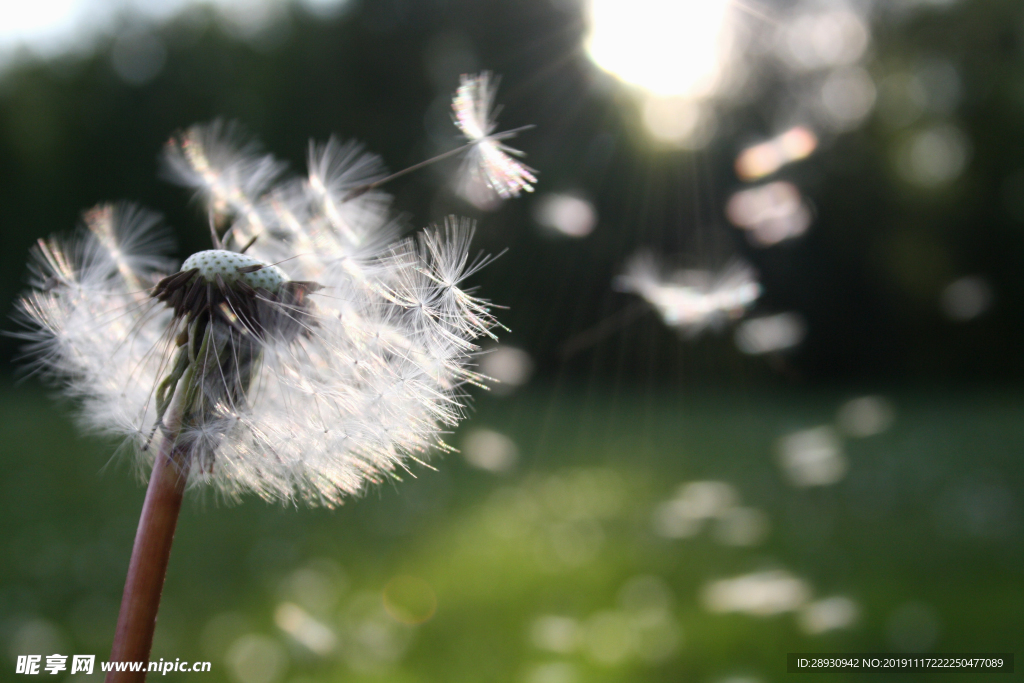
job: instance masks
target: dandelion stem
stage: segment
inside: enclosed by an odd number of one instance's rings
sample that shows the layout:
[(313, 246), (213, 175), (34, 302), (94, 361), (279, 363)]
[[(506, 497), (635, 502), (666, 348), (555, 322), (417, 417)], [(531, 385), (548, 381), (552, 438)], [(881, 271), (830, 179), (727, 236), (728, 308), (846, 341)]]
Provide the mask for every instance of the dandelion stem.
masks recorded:
[(350, 201), (386, 183), (439, 161), (457, 154), (476, 144), (475, 142), (470, 142), (459, 147), (448, 151), (426, 160), (419, 162), (386, 177), (357, 187), (353, 189), (343, 197), (342, 202)]
[[(462, 152), (480, 143), (480, 140), (473, 140), (463, 145), (420, 162), (378, 180), (354, 188), (343, 197), (343, 202), (351, 201), (369, 191), (400, 177)], [(530, 124), (491, 135), (485, 136), (481, 139), (502, 140), (514, 136), (520, 132), (531, 129), (534, 125)]]
[[(125, 662), (148, 662), (171, 548), (188, 475), (188, 463), (183, 464), (175, 457), (179, 451), (173, 438), (164, 438), (157, 456), (150, 479), (136, 535), (127, 576), (110, 660)], [(141, 683), (146, 677), (145, 664), (142, 671), (112, 671), (107, 674), (106, 683)]]

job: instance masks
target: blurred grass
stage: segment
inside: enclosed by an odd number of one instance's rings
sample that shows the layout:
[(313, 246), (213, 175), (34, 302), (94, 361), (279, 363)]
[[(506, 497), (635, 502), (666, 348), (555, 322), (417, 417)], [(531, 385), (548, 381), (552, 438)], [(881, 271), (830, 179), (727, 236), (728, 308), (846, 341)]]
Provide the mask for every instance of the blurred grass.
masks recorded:
[[(892, 651), (899, 610), (930, 610), (938, 627), (931, 651), (1013, 651), (1023, 635), (1024, 586), (1020, 583), (1024, 436), (1024, 395), (1013, 392), (899, 392), (889, 397), (898, 409), (893, 427), (881, 435), (844, 441), (850, 473), (836, 486), (800, 490), (785, 483), (775, 463), (775, 440), (790, 431), (830, 423), (849, 393), (637, 393), (548, 387), (477, 401), (465, 428), (493, 428), (516, 441), (521, 458), (514, 472), (499, 475), (472, 469), (458, 453), (435, 459), (400, 483), (386, 483), (335, 511), (280, 508), (252, 500), (228, 506), (211, 495), (192, 495), (181, 516), (152, 659), (211, 660), (214, 670), (204, 675), (168, 674), (165, 679), (257, 683), (317, 681), (474, 682), (664, 681), (783, 680), (787, 651)], [(5, 671), (12, 671), (15, 654), (93, 653), (106, 660), (144, 487), (108, 441), (80, 436), (61, 406), (30, 386), (0, 391), (0, 463), (3, 467), (0, 584), (0, 625)], [(784, 569), (808, 582), (815, 598), (845, 594), (860, 606), (860, 618), (852, 627), (814, 636), (802, 632), (793, 612), (768, 617), (708, 613), (699, 595), (709, 581), (767, 569)], [(685, 481), (719, 479), (735, 486), (744, 504), (767, 512), (772, 530), (763, 544), (750, 548), (722, 546), (706, 530), (691, 539), (663, 539), (652, 532), (651, 512)], [(636, 616), (630, 589), (663, 586), (653, 621)]]

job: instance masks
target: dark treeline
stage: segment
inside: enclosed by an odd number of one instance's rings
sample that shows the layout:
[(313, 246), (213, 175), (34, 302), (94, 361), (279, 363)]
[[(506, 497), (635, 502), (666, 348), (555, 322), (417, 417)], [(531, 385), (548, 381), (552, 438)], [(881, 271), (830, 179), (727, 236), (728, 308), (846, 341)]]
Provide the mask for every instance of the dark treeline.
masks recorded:
[[(72, 229), (82, 210), (104, 200), (132, 199), (163, 213), (179, 237), (179, 257), (208, 246), (203, 219), (182, 190), (157, 178), (157, 154), (170, 133), (192, 123), (219, 117), (237, 119), (300, 173), (309, 139), (338, 135), (362, 140), (395, 170), (454, 144), (455, 130), (438, 135), (459, 72), (486, 68), (501, 73), (502, 127), (538, 124), (516, 142), (541, 174), (538, 191), (578, 190), (594, 199), (601, 221), (586, 240), (555, 239), (537, 228), (530, 213), (534, 197), (509, 202), (496, 213), (480, 213), (454, 196), (446, 184), (458, 161), (395, 181), (396, 210), (410, 214), (410, 230), (454, 212), (479, 218), (479, 248), (506, 254), (476, 278), (482, 294), (506, 307), (500, 318), (512, 330), (505, 338), (535, 355), (541, 374), (619, 381), (789, 382), (938, 380), (1016, 382), (1024, 375), (1024, 15), (1011, 0), (971, 0), (876, 25), (868, 70), (876, 81), (913, 60), (942, 58), (958, 68), (963, 92), (952, 118), (970, 139), (970, 161), (959, 179), (940, 190), (917, 190), (897, 177), (893, 152), (905, 133), (870, 117), (860, 129), (827, 140), (817, 155), (780, 173), (800, 186), (811, 201), (816, 219), (805, 237), (767, 249), (755, 249), (724, 219), (724, 202), (740, 185), (732, 170), (736, 153), (747, 142), (775, 133), (770, 110), (789, 93), (768, 71), (743, 104), (721, 107), (718, 138), (697, 153), (653, 151), (637, 133), (627, 94), (591, 65), (581, 46), (585, 25), (574, 4), (547, 0), (367, 0), (332, 19), (315, 18), (296, 8), (268, 35), (243, 40), (224, 31), (209, 11), (196, 10), (152, 31), (167, 53), (162, 70), (141, 86), (126, 84), (112, 66), (111, 53), (133, 24), (88, 55), (19, 63), (0, 82), (0, 300), (8, 312), (24, 280), (26, 252), (37, 237)], [(680, 256), (689, 265), (719, 265), (728, 254), (740, 252), (758, 268), (765, 290), (758, 312), (798, 311), (808, 320), (809, 334), (802, 347), (782, 358), (748, 358), (737, 352), (728, 333), (685, 342), (649, 314), (564, 359), (563, 344), (633, 303), (629, 296), (612, 291), (611, 282), (630, 253), (642, 247)], [(963, 275), (983, 275), (996, 293), (991, 311), (960, 326), (943, 319), (938, 302), (943, 286)], [(4, 372), (12, 372), (16, 341), (3, 340)]]

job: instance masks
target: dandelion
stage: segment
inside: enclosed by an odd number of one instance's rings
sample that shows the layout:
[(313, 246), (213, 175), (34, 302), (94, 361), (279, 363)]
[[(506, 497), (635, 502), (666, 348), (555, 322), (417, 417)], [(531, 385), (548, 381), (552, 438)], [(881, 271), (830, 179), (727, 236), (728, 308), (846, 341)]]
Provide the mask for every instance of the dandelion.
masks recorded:
[[(22, 313), (32, 327), (27, 334), (39, 370), (62, 377), (70, 394), (80, 399), (86, 426), (128, 436), (148, 464), (162, 441), (173, 440), (181, 461), (191, 466), (190, 485), (212, 484), (231, 498), (250, 492), (271, 500), (332, 506), (440, 444), (441, 432), (460, 420), (459, 386), (478, 377), (466, 368), (476, 349), (474, 340), (497, 325), (487, 303), (469, 294), (459, 285), (487, 261), (468, 257), (471, 224), (453, 218), (413, 238), (380, 247), (362, 223), (345, 219), (338, 207), (361, 218), (373, 212), (357, 205), (380, 198), (361, 195), (353, 212), (341, 202), (337, 178), (367, 160), (358, 155), (339, 165), (332, 156), (350, 150), (330, 143), (318, 152), (311, 177), (327, 183), (291, 179), (252, 198), (238, 192), (251, 181), (240, 168), (259, 174), (274, 160), (224, 156), (220, 162), (237, 178), (222, 183), (221, 166), (209, 163), (194, 141), (210, 136), (217, 125), (192, 127), (165, 151), (172, 169), (190, 154), (192, 165), (179, 179), (190, 186), (202, 169), (209, 181), (200, 191), (206, 204), (233, 222), (224, 232), (213, 228), (223, 248), (193, 253), (175, 273), (166, 252), (171, 243), (154, 215), (127, 204), (100, 206), (86, 214), (86, 229), (76, 239), (44, 239), (33, 251), (33, 290), (22, 300)], [(386, 222), (369, 225), (390, 235)]]
[(633, 257), (627, 265), (625, 272), (616, 279), (615, 284), (619, 290), (639, 295), (658, 312), (665, 324), (679, 330), (692, 338), (706, 329), (720, 327), (727, 319), (740, 317), (760, 297), (761, 289), (752, 267), (740, 261), (733, 261), (717, 273), (706, 270), (682, 270), (667, 274), (650, 253), (642, 253)]
[(190, 255), (178, 269), (168, 254), (174, 243), (156, 215), (130, 204), (102, 205), (86, 213), (83, 227), (75, 237), (39, 240), (30, 263), (30, 290), (20, 301), (19, 313), (35, 371), (60, 381), (81, 406), (81, 423), (93, 430), (125, 436), (141, 470), (151, 469), (149, 487), (136, 538), (111, 660), (147, 660), (176, 520), (186, 487), (211, 486), (231, 500), (251, 493), (269, 501), (330, 506), (427, 458), (431, 449), (449, 450), (442, 436), (463, 418), (464, 386), (484, 381), (471, 367), (479, 339), (499, 327), (488, 303), (467, 291), (464, 281), (490, 260), (469, 257), (472, 223), (451, 217), (413, 237), (396, 240), (397, 226), (388, 216), (388, 197), (375, 188), (387, 177), (380, 159), (349, 143), (311, 144), (307, 177), (285, 177), (283, 164), (266, 154), (235, 125), (217, 122), (192, 127), (169, 140), (162, 156), (165, 176), (193, 190), (207, 211), (213, 248)]

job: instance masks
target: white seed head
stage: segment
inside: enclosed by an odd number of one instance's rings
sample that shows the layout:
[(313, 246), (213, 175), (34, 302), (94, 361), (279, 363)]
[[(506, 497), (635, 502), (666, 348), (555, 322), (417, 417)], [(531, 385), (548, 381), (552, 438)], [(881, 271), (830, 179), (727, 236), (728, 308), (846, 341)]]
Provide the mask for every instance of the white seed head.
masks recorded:
[[(214, 282), (218, 274), (225, 283), (230, 285), (241, 279), (255, 289), (263, 289), (273, 293), (279, 292), (288, 278), (280, 268), (274, 265), (269, 265), (255, 258), (239, 253), (223, 250), (206, 250), (194, 254), (186, 259), (181, 268), (181, 272), (198, 269), (198, 276), (209, 282)], [(259, 266), (257, 270), (241, 271)]]
[(92, 430), (127, 436), (144, 467), (151, 464), (155, 450), (170, 443), (191, 460), (190, 486), (211, 485), (231, 499), (250, 492), (269, 500), (330, 506), (427, 458), (432, 448), (448, 449), (441, 438), (464, 418), (464, 386), (484, 381), (469, 368), (478, 349), (475, 340), (498, 326), (487, 302), (468, 293), (463, 282), (487, 261), (468, 257), (472, 223), (453, 218), (414, 237), (396, 240), (396, 223), (387, 217), (387, 195), (374, 191), (351, 197), (352, 186), (384, 173), (378, 160), (350, 144), (312, 145), (308, 177), (278, 179), (282, 166), (222, 123), (191, 128), (166, 146), (166, 165), (179, 181), (197, 191), (225, 247), (191, 255), (177, 272), (167, 259), (167, 242), (149, 216), (138, 211), (106, 211), (102, 223), (75, 238), (40, 241), (30, 265), (33, 288), (20, 300), (20, 315), (37, 371), (58, 379), (81, 406), (82, 422)]

